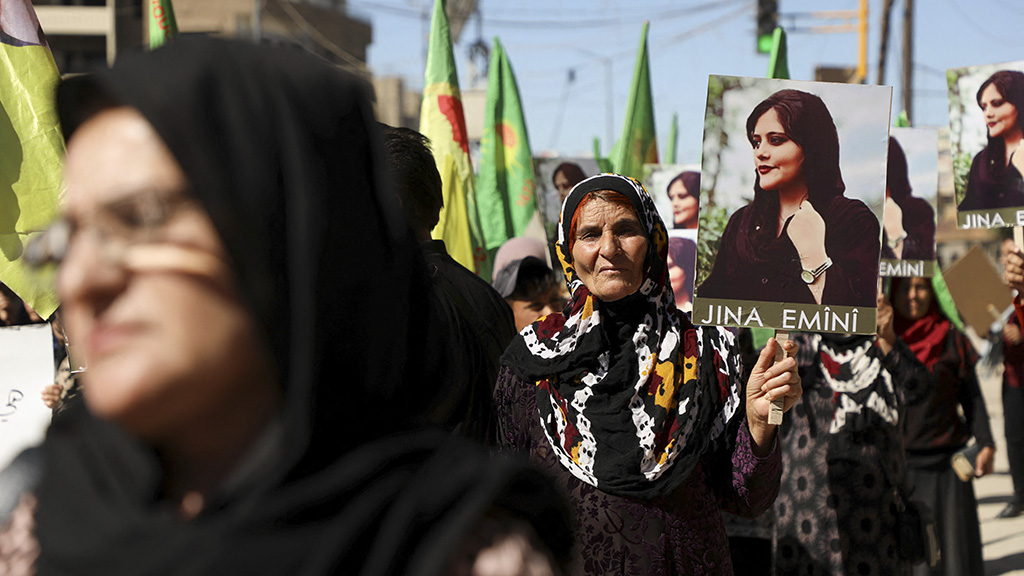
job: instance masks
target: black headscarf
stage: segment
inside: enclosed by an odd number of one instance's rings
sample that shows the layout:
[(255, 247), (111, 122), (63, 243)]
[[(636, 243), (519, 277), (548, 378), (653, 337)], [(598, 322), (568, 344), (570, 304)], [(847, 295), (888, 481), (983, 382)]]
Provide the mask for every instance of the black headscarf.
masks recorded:
[[(549, 503), (554, 497), (544, 482), (513, 463), (490, 463), (486, 455), (434, 433), (412, 433), (418, 408), (439, 392), (431, 358), (441, 357), (422, 339), (428, 319), (428, 283), (419, 250), (381, 171), (377, 129), (363, 83), (294, 48), (258, 46), (205, 38), (179, 40), (148, 55), (122, 58), (111, 71), (67, 81), (58, 90), (58, 105), (66, 135), (106, 105), (128, 105), (140, 110), (166, 144), (190, 180), (193, 194), (208, 211), (226, 247), (244, 299), (270, 347), (283, 389), (281, 454), (250, 489), (211, 500), (196, 519), (181, 523), (157, 496), (162, 469), (152, 450), (79, 406), (56, 421), (48, 438), (45, 478), (38, 491), (39, 574), (436, 574), (442, 570), (453, 545), (493, 505), (533, 519), (548, 512), (516, 496), (526, 493)], [(534, 526), (561, 526), (557, 512)]]

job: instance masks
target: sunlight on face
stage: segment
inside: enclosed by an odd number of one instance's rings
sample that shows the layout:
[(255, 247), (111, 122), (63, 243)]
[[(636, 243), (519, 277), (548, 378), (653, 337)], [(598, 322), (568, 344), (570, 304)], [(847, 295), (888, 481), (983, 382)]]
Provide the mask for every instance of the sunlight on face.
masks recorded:
[(751, 139), (755, 163), (761, 189), (775, 191), (785, 188), (804, 184), (803, 166), (804, 156), (802, 148), (787, 135), (774, 108), (765, 112), (757, 121)]
[(644, 277), (644, 264), (648, 243), (643, 227), (632, 208), (618, 205), (599, 199), (594, 199), (584, 206), (578, 214), (575, 242), (571, 251), (576, 272), (593, 295), (604, 301), (614, 301), (630, 295), (639, 288)]
[[(66, 215), (72, 230), (70, 246), (57, 280), (70, 342), (83, 352), (89, 369), (83, 374), (86, 402), (96, 415), (116, 422), (143, 439), (162, 440), (215, 427), (220, 422), (232, 422), (241, 410), (251, 410), (253, 417), (266, 418), (276, 395), (269, 358), (250, 313), (241, 303), (220, 237), (206, 212), (187, 195), (188, 183), (178, 163), (145, 118), (132, 108), (115, 108), (100, 112), (85, 122), (68, 142), (66, 164)], [(136, 249), (165, 254), (163, 263), (134, 264)], [(176, 265), (176, 254), (198, 254), (208, 265), (203, 268)], [(156, 197), (161, 205), (172, 206), (155, 221), (148, 217)]]
[(989, 136), (993, 138), (998, 138), (1013, 134), (1019, 131), (1018, 120), (1018, 112), (1015, 106), (1004, 98), (993, 83), (986, 86), (981, 95), (980, 106), (984, 115)]

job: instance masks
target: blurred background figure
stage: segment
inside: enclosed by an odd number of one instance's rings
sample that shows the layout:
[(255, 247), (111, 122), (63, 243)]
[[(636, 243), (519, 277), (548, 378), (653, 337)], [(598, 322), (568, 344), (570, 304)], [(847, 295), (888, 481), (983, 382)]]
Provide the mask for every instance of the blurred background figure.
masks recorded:
[(673, 218), (672, 229), (696, 229), (698, 225), (698, 214), (700, 187), (700, 173), (693, 171), (685, 171), (676, 176), (668, 185), (667, 194), (671, 202)]
[(527, 256), (521, 259), (511, 261), (495, 274), (494, 286), (511, 308), (513, 313), (517, 332), (548, 314), (561, 311), (565, 303), (560, 293), (560, 284), (553, 270), (542, 260), (534, 256)]
[(506, 267), (511, 261), (521, 259), (527, 256), (532, 256), (546, 262), (547, 247), (544, 241), (538, 238), (526, 237), (515, 237), (507, 240), (499, 247), (495, 254), (491, 280), (493, 285), (497, 277), (499, 271)]
[(516, 332), (512, 313), (500, 295), (485, 281), (449, 256), (443, 241), (431, 239), (430, 231), (437, 225), (443, 202), (441, 178), (427, 138), (415, 130), (384, 126), (384, 145), (389, 172), (396, 184), (398, 197), (427, 263), (431, 286), (430, 292), (436, 333), (434, 337), (444, 349), (446, 389), (425, 409), (430, 423), (459, 429), (463, 435), (484, 442), (489, 437), (488, 428), (491, 418), (491, 394), (498, 374), (499, 358)]
[[(920, 564), (914, 567), (914, 575), (943, 574), (984, 574), (981, 537), (972, 477), (981, 477), (993, 471), (995, 449), (987, 411), (975, 370), (978, 356), (966, 336), (955, 327), (942, 309), (930, 278), (894, 278), (891, 288), (892, 302), (890, 314), (888, 301), (879, 303), (879, 346), (886, 354), (886, 366), (897, 381), (905, 401), (904, 437), (908, 482), (913, 488), (913, 499), (922, 502), (934, 512), (941, 556), (939, 565), (933, 568)], [(954, 459), (968, 459), (966, 481), (954, 470)], [(883, 309), (892, 322), (883, 323)], [(964, 451), (973, 438), (973, 449)]]
[(1016, 315), (1012, 315), (1003, 330), (1004, 356), (1004, 368), (1002, 384), (1002, 399), (1004, 415), (1004, 427), (1007, 455), (1013, 488), (1013, 494), (1010, 502), (998, 513), (997, 518), (1014, 518), (1024, 513), (1024, 337), (1022, 333), (1020, 321)]
[(800, 333), (793, 336), (799, 344), (798, 363), (805, 392), (780, 428), (780, 443), (784, 464), (780, 493), (774, 504), (774, 575), (835, 574), (906, 574), (911, 564), (901, 557), (898, 545), (897, 491), (905, 495), (904, 460), (895, 381), (883, 367), (883, 354), (876, 346), (874, 336)]
[[(1014, 313), (1003, 328), (1004, 364), (1002, 387), (1002, 395), (1006, 448), (1013, 488), (1013, 495), (1010, 502), (996, 517), (1003, 518), (1014, 518), (1024, 513), (1024, 336), (1019, 315)], [(1004, 269), (1008, 269), (1008, 258), (1012, 253), (1016, 266), (1015, 270), (1019, 270), (1020, 257), (1012, 239), (1005, 239), (1002, 246), (1002, 258)], [(1009, 284), (1020, 290), (1007, 279)]]

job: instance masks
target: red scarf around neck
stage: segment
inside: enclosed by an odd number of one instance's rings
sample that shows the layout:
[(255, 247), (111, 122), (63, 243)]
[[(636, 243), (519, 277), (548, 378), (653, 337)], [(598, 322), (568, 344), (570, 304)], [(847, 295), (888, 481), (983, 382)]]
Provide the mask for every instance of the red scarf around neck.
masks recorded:
[(927, 315), (915, 321), (907, 319), (897, 313), (894, 322), (894, 328), (896, 332), (920, 361), (930, 370), (938, 360), (944, 350), (943, 346), (950, 328), (950, 321), (933, 308)]

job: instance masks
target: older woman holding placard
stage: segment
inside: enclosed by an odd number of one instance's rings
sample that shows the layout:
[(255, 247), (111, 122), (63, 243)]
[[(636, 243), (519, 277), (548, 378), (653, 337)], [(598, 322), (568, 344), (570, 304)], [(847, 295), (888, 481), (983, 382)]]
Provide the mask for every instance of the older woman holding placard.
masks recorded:
[[(621, 574), (732, 573), (721, 510), (754, 517), (768, 507), (778, 489), (780, 456), (776, 448), (776, 427), (767, 421), (771, 399), (783, 399), (787, 409), (801, 396), (800, 380), (792, 357), (772, 364), (779, 343), (771, 339), (746, 382), (742, 382), (733, 335), (718, 327), (695, 327), (675, 306), (666, 271), (668, 240), (665, 226), (647, 192), (633, 179), (606, 173), (583, 181), (570, 192), (562, 208), (557, 247), (572, 298), (564, 314), (551, 314), (523, 330), (506, 351), (495, 395), (500, 445), (507, 450), (525, 452), (552, 472), (568, 491), (579, 523), (573, 574)], [(785, 342), (784, 349), (791, 357), (797, 346)]]

